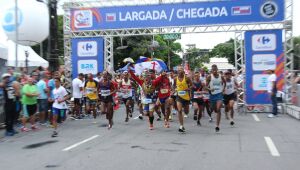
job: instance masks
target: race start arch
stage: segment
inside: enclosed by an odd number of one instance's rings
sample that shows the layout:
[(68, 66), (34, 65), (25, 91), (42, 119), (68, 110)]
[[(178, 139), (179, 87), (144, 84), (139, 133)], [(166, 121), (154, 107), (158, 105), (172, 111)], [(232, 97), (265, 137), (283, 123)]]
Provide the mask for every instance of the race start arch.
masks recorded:
[[(293, 18), (293, 0), (258, 0), (254, 1), (244, 0), (207, 1), (195, 0), (109, 0), (96, 1), (76, 1), (68, 2), (64, 4), (64, 31), (65, 61), (66, 69), (69, 69), (68, 81), (71, 81), (72, 67), (87, 69), (91, 69), (95, 68), (101, 69), (109, 68), (113, 69), (113, 38), (116, 37), (178, 33), (186, 34), (191, 33), (224, 32), (235, 32), (235, 48), (236, 68), (240, 74), (244, 74), (246, 65), (244, 39), (245, 32), (257, 30), (279, 30), (282, 35), (278, 40), (283, 41), (284, 46), (283, 51), (284, 70), (288, 71), (293, 69), (293, 58), (292, 54), (293, 50), (293, 32), (292, 28)], [(291, 80), (291, 75), (283, 75), (285, 82), (286, 101), (290, 102), (291, 96), (290, 88)], [(98, 49), (93, 51), (92, 46), (100, 47), (97, 43), (104, 44), (103, 51), (103, 56), (97, 53)], [(239, 104), (245, 104), (244, 87), (242, 91), (239, 95)], [(240, 79), (242, 85), (245, 86), (244, 79)], [(72, 61), (73, 56), (76, 56), (76, 62)], [(263, 42), (267, 39), (272, 40), (268, 37), (264, 37)], [(83, 42), (90, 42), (85, 44)], [(90, 60), (90, 62), (85, 61)]]

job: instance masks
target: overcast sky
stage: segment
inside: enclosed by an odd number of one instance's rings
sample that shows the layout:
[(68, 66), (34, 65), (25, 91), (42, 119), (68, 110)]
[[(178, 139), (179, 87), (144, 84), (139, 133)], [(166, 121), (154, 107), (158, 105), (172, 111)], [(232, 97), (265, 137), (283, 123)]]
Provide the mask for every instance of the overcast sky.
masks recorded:
[[(228, 33), (206, 33), (190, 34), (186, 34), (182, 35), (182, 39), (179, 41), (182, 45), (185, 49), (186, 48), (186, 44), (196, 44), (197, 48), (207, 49), (211, 49), (212, 48), (216, 45), (220, 43), (224, 42), (234, 37), (234, 33), (230, 32)], [(300, 7), (300, 0), (294, 0), (294, 20), (293, 18), (294, 24), (293, 22), (294, 28), (294, 36), (300, 36), (300, 10), (295, 7)], [(2, 27), (0, 27), (0, 43), (5, 41), (6, 40), (6, 36), (3, 32)], [(1, 7), (5, 7), (6, 2), (10, 2), (13, 0), (0, 0), (0, 17), (2, 12)], [(71, 1), (69, 0), (59, 0), (59, 9), (58, 13), (61, 14), (63, 13), (63, 9), (62, 11), (61, 6), (65, 1)], [(165, 1), (173, 1), (171, 0), (162, 0)], [(136, 1), (138, 0), (134, 0), (132, 1)]]

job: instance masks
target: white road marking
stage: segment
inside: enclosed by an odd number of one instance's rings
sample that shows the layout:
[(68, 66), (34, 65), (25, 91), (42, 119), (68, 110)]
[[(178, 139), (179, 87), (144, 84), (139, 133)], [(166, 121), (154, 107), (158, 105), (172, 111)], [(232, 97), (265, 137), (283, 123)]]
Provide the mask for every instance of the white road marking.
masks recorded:
[(252, 114), (253, 117), (255, 121), (259, 122), (260, 120), (256, 114)]
[(62, 150), (63, 151), (68, 151), (82, 144), (92, 140), (98, 137), (99, 137), (99, 135), (95, 135), (91, 137), (82, 141), (68, 147)]
[(264, 137), (266, 143), (270, 151), (271, 155), (275, 157), (279, 157), (280, 155), (275, 145), (270, 137)]

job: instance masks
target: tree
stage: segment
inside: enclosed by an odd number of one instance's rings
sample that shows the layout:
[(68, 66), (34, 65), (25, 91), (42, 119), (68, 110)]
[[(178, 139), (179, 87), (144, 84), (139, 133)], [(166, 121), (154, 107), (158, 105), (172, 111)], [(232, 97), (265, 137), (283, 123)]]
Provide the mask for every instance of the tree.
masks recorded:
[(221, 43), (215, 46), (209, 54), (210, 58), (213, 57), (227, 58), (229, 62), (230, 63), (234, 65), (235, 65), (235, 56), (234, 43), (234, 39), (230, 39), (230, 40), (224, 43)]
[[(161, 59), (167, 63), (167, 59), (169, 50), (170, 50), (171, 60), (171, 67), (173, 67), (179, 65), (182, 61), (181, 59), (176, 53), (180, 51), (181, 50), (181, 46), (180, 44), (175, 42), (175, 40), (169, 41), (169, 43), (165, 40), (159, 35), (156, 35), (154, 39), (159, 43), (159, 47), (153, 48), (150, 47), (151, 43), (152, 45), (153, 37), (151, 36), (140, 36), (124, 37), (122, 38), (123, 42), (121, 44), (121, 38), (114, 38), (114, 65), (115, 69), (117, 69), (124, 66), (123, 59), (130, 57), (134, 59), (136, 61), (140, 56), (151, 57), (153, 52), (153, 57)], [(122, 45), (124, 45), (129, 46), (125, 49), (116, 49)]]
[(296, 70), (300, 70), (300, 36), (296, 37), (294, 37), (294, 69)]

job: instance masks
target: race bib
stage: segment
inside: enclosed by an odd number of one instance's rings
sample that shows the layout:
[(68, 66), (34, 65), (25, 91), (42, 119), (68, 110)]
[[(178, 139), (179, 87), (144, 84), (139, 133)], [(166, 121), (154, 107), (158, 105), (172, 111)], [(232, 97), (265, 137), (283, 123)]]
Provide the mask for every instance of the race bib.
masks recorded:
[(181, 96), (182, 96), (186, 95), (186, 91), (178, 91), (178, 95)]
[(148, 104), (152, 103), (152, 99), (146, 98), (145, 97), (142, 101), (143, 104)]
[(209, 95), (207, 94), (203, 94), (203, 99), (209, 99)]
[(101, 96), (109, 96), (110, 94), (110, 90), (101, 90)]
[(170, 91), (167, 89), (162, 89), (159, 91), (163, 94), (166, 94)]
[(89, 94), (93, 93), (94, 91), (94, 89), (92, 88), (86, 88), (86, 93)]
[(202, 98), (203, 97), (202, 92), (194, 92), (194, 98)]
[(132, 97), (132, 90), (130, 89), (123, 89), (122, 91), (123, 95), (123, 99), (124, 98)]

